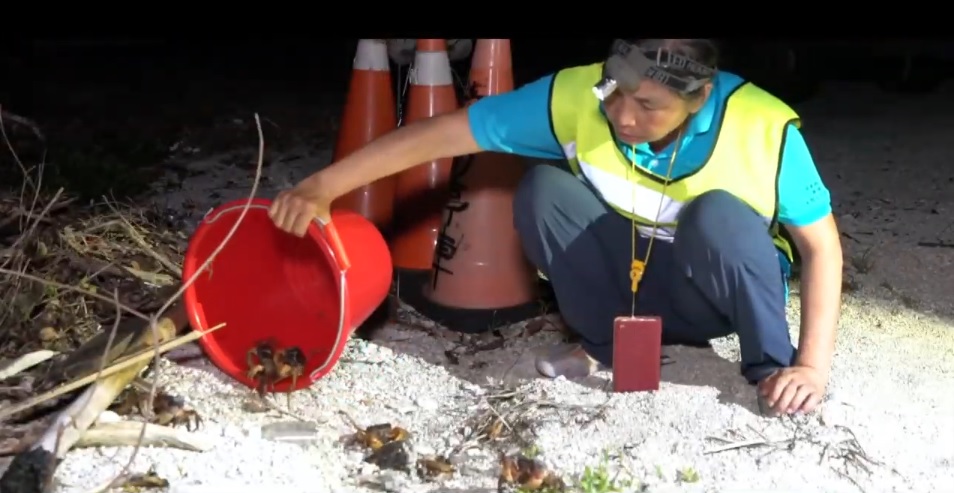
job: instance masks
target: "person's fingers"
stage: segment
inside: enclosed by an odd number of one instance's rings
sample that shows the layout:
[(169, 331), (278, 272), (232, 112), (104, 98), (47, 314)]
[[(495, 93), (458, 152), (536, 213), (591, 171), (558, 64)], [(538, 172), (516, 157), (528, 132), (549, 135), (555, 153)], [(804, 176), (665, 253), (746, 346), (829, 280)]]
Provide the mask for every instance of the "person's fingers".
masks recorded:
[(308, 228), (313, 220), (313, 214), (306, 210), (301, 210), (298, 214), (295, 220), (292, 231), (295, 236), (302, 237), (306, 234)]
[(799, 411), (803, 413), (811, 413), (818, 407), (821, 402), (823, 397), (823, 393), (819, 391), (812, 391), (809, 395), (799, 408)]
[(280, 192), (275, 198), (270, 205), (268, 211), (268, 215), (271, 220), (277, 224), (278, 221), (276, 221), (284, 197), (284, 192)]
[(780, 373), (776, 372), (763, 379), (758, 383), (758, 391), (761, 396), (767, 399), (770, 396), (776, 380), (777, 380), (779, 374)]
[(792, 400), (798, 392), (800, 386), (799, 382), (790, 378), (785, 381), (784, 387), (781, 390), (780, 394), (774, 405), (772, 406), (775, 411), (779, 413), (786, 413), (791, 404)]
[(813, 386), (808, 384), (798, 386), (798, 391), (794, 394), (786, 410), (789, 415), (797, 412), (801, 412), (808, 399), (816, 392)]
[(309, 206), (308, 202), (296, 196), (291, 198), (290, 205), (285, 220), (285, 231), (289, 233), (301, 237), (304, 233), (301, 223), (308, 220), (302, 218), (308, 216)]
[(278, 228), (284, 230), (285, 219), (288, 213), (288, 196), (280, 194), (279, 196), (270, 208), (270, 215), (273, 222)]
[(287, 202), (282, 202), (277, 208), (273, 221), (278, 228), (284, 231), (287, 229), (285, 225), (288, 212), (288, 207)]
[(788, 386), (792, 378), (789, 372), (780, 371), (773, 375), (774, 380), (769, 388), (769, 392), (766, 396), (766, 402), (775, 409), (778, 402), (782, 397), (783, 393)]
[[(283, 191), (278, 194), (269, 208), (268, 214), (272, 221), (279, 229), (299, 237), (304, 236), (312, 221), (318, 217), (315, 205), (308, 200), (299, 196), (291, 191)], [(323, 218), (326, 222), (329, 218)]]
[(296, 208), (289, 210), (286, 216), (283, 229), (288, 233), (294, 235), (299, 236), (296, 230), (301, 214), (300, 210)]

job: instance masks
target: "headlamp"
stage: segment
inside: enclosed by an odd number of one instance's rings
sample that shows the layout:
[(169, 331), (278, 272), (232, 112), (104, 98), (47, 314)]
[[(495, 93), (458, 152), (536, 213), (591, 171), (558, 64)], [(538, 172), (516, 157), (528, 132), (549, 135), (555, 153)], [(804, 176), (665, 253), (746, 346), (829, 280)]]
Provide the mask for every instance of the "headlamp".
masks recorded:
[[(619, 88), (630, 93), (636, 91), (640, 83), (645, 79), (656, 81), (683, 95), (691, 93), (699, 89), (715, 75), (716, 69), (700, 63), (688, 57), (671, 52), (662, 48), (643, 50), (624, 40), (615, 40), (610, 55), (604, 65), (604, 77), (592, 88), (596, 97), (603, 101)], [(689, 75), (674, 75), (675, 72)]]
[(592, 89), (597, 98), (601, 101), (605, 101), (617, 88), (618, 84), (614, 78), (605, 75)]

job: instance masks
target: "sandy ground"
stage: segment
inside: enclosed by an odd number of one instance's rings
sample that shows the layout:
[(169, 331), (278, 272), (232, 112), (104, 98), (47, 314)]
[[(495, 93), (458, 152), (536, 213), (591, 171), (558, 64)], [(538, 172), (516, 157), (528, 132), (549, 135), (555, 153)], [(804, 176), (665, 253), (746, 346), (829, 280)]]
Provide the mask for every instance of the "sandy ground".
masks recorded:
[[(609, 375), (599, 374), (582, 382), (535, 380), (530, 365), (534, 349), (553, 341), (556, 335), (546, 331), (529, 338), (518, 339), (519, 326), (505, 331), (512, 337), (505, 348), (461, 358), (459, 365), (448, 364), (444, 354), (455, 342), (402, 326), (388, 326), (374, 343), (354, 341), (349, 349), (354, 359), (374, 364), (342, 362), (332, 374), (294, 397), (294, 410), (321, 424), (319, 436), (303, 455), (299, 447), (262, 440), (257, 425), (279, 418), (242, 413), (236, 404), (246, 392), (205, 365), (168, 368), (162, 380), (189, 400), (207, 418), (207, 433), (221, 441), (216, 449), (203, 453), (144, 449), (137, 464), (144, 468), (153, 465), (174, 484), (171, 491), (200, 491), (196, 485), (234, 485), (281, 486), (284, 491), (372, 491), (371, 482), (391, 491), (485, 492), (495, 490), (494, 452), (487, 448), (466, 453), (456, 477), (432, 484), (375, 468), (336, 441), (349, 428), (335, 411), (343, 409), (367, 421), (395, 420), (413, 431), (418, 454), (440, 453), (460, 443), (461, 423), (492, 394), (488, 383), (503, 380), (558, 403), (555, 410), (542, 411), (534, 427), (542, 459), (570, 480), (604, 459), (610, 469), (653, 491), (926, 492), (954, 489), (954, 248), (918, 247), (918, 242), (954, 243), (954, 167), (947, 163), (954, 150), (949, 128), (954, 124), (954, 85), (931, 97), (900, 99), (861, 84), (829, 84), (822, 95), (801, 107), (806, 135), (832, 195), (845, 246), (847, 282), (829, 398), (819, 413), (791, 420), (756, 417), (754, 392), (738, 375), (738, 346), (733, 337), (715, 341), (714, 350), (665, 348), (676, 363), (664, 367), (662, 388), (655, 394), (611, 395), (602, 389)], [(238, 158), (219, 156), (192, 164), (180, 191), (161, 184), (155, 201), (177, 211), (190, 202), (193, 220), (218, 203), (248, 194), (250, 151)], [(58, 474), (63, 491), (80, 491), (118, 468), (126, 451), (80, 450), (70, 453)], [(261, 194), (268, 197), (330, 159), (330, 150), (294, 150), (271, 160)], [(799, 299), (794, 295), (789, 311), (793, 339), (797, 337)], [(711, 450), (747, 440), (767, 442), (720, 452)]]

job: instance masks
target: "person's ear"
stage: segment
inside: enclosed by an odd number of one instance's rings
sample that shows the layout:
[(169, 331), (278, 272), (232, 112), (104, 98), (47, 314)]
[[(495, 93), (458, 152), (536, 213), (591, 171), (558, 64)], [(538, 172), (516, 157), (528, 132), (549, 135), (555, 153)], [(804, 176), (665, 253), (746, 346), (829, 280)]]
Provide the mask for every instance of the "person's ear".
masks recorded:
[(701, 110), (701, 109), (707, 101), (711, 94), (713, 86), (712, 82), (708, 82), (702, 87), (699, 95), (691, 100), (689, 109), (690, 113), (694, 114)]

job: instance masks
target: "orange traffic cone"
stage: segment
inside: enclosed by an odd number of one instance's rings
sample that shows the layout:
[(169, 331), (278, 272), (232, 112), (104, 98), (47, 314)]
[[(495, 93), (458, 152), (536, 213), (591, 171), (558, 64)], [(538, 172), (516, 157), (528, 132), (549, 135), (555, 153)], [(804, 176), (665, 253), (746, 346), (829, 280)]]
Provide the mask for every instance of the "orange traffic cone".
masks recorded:
[[(427, 271), (431, 266), (440, 225), (442, 211), (447, 199), (447, 184), (453, 159), (447, 158), (420, 164), (397, 175), (395, 198), (395, 223), (391, 244), (391, 251), (395, 268), (410, 271)], [(405, 117), (407, 123), (413, 122), (456, 110), (458, 105), (445, 39), (419, 39), (413, 67)]]
[[(424, 314), (454, 330), (465, 332), (481, 332), (520, 321), (541, 314), (536, 273), (526, 258), (513, 225), (513, 194), (525, 170), (524, 162), (516, 155), (486, 152), (459, 158), (454, 164), (449, 182), (450, 198), (445, 207), (429, 282), (423, 288), (424, 302), (414, 307)], [(475, 47), (470, 74), (470, 92), (475, 98), (507, 92), (514, 89), (510, 42), (506, 39), (479, 39)]]
[[(386, 41), (382, 39), (361, 39), (358, 43), (350, 84), (332, 161), (337, 161), (359, 149), (378, 137), (395, 129), (397, 125), (396, 106), (392, 86)], [(356, 211), (372, 222), (381, 230), (386, 232), (390, 228), (393, 215), (395, 177), (387, 177), (357, 189), (337, 199), (332, 206), (336, 209), (344, 208)]]

